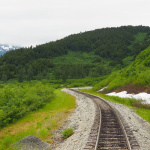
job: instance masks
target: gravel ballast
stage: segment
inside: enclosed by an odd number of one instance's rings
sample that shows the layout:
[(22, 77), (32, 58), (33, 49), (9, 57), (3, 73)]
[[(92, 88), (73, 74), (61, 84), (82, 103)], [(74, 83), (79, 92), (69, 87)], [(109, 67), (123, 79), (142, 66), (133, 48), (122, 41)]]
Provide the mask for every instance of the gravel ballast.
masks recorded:
[[(59, 150), (83, 150), (85, 147), (86, 143), (88, 140), (89, 134), (94, 121), (95, 111), (95, 107), (93, 102), (88, 98), (82, 95), (76, 93), (67, 89), (63, 89), (63, 91), (67, 92), (67, 93), (72, 95), (76, 97), (76, 101), (77, 105), (75, 110), (67, 120), (66, 122), (68, 122), (60, 129), (62, 130), (57, 132), (54, 134), (55, 140), (56, 138), (55, 144), (56, 148), (52, 148), (52, 149)], [(74, 132), (73, 135), (68, 138), (61, 143), (57, 143), (57, 138), (59, 139), (62, 131), (68, 128), (72, 128), (72, 127), (74, 128)]]
[[(73, 127), (75, 128), (74, 133), (73, 135), (63, 142), (61, 143), (56, 143), (58, 144), (54, 145), (58, 147), (54, 150), (83, 150), (87, 141), (88, 141), (88, 137), (94, 120), (95, 110), (95, 108), (93, 102), (88, 98), (79, 94), (77, 94), (67, 89), (64, 89), (64, 91), (68, 93), (77, 97), (77, 105), (76, 109), (72, 115), (68, 118), (67, 123), (64, 129), (66, 128)], [(149, 123), (136, 114), (134, 111), (127, 107), (121, 104), (115, 103), (109, 101), (107, 102), (113, 106), (120, 114), (121, 116), (126, 122), (129, 126), (133, 133), (136, 139), (139, 144), (140, 148), (140, 150), (150, 150), (150, 123)]]
[(121, 115), (122, 118), (127, 122), (135, 137), (140, 146), (140, 149), (143, 150), (150, 150), (150, 123), (149, 123), (135, 113), (134, 111), (127, 107), (121, 104), (115, 103), (108, 101), (109, 105), (110, 103), (112, 107), (116, 108), (116, 110), (118, 110)]

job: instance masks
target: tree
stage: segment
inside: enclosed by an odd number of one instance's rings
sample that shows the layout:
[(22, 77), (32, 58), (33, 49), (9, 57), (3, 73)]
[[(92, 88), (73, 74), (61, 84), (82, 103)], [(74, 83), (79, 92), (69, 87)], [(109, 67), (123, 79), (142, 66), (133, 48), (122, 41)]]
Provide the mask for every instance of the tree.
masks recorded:
[(33, 75), (33, 69), (31, 65), (30, 65), (27, 70), (27, 79), (30, 81), (32, 79)]
[(19, 71), (18, 78), (18, 82), (23, 82), (24, 81), (25, 69), (23, 68), (22, 67)]
[(2, 75), (2, 82), (5, 83), (7, 82), (7, 76), (4, 72)]

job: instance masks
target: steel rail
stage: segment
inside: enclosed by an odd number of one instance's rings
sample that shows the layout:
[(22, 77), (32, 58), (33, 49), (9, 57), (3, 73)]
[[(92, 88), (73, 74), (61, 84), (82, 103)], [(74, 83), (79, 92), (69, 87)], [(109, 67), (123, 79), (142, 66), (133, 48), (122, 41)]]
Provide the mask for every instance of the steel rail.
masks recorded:
[[(129, 138), (128, 137), (125, 129), (120, 117), (116, 111), (115, 111), (113, 107), (112, 109), (112, 106), (104, 99), (98, 96), (95, 96), (101, 99), (107, 104), (110, 106), (114, 113), (117, 117), (121, 126), (124, 133), (127, 144), (129, 150), (132, 150), (129, 140)], [(92, 95), (92, 94), (91, 93), (91, 95)], [(93, 96), (94, 96), (94, 95), (93, 94)]]
[(99, 127), (98, 134), (96, 142), (95, 149), (93, 150), (97, 150), (98, 148), (98, 144), (100, 136), (101, 126), (101, 117), (102, 119), (101, 114), (101, 109), (99, 104), (99, 108), (98, 106), (100, 114), (100, 116)]
[[(127, 146), (129, 150), (132, 150), (129, 140), (129, 138), (128, 137), (124, 126), (119, 115), (118, 114), (114, 109), (107, 101), (107, 100), (104, 99), (98, 96), (91, 94), (79, 91), (72, 89), (70, 90), (76, 91), (82, 94), (82, 93), (88, 95), (90, 95), (102, 100), (104, 102), (109, 106), (117, 118), (124, 134)], [(98, 145), (100, 137), (101, 127), (101, 119), (102, 117), (100, 105), (95, 102), (99, 109), (100, 113), (100, 120), (98, 132), (96, 143), (95, 148), (94, 150), (97, 150), (98, 149)]]

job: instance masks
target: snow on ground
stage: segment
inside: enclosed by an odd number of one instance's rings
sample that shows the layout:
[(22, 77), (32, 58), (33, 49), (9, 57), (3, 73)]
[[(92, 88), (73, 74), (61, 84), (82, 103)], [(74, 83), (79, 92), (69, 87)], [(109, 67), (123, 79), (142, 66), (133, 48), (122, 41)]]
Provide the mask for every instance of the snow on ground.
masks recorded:
[(71, 89), (92, 89), (92, 86), (87, 86), (89, 87), (75, 87)]
[(102, 91), (108, 87), (109, 86), (105, 87), (97, 91)]
[(106, 95), (111, 96), (118, 96), (122, 98), (133, 98), (143, 100), (144, 103), (146, 103), (150, 104), (150, 94), (145, 93), (145, 92), (137, 94), (127, 94), (127, 91), (123, 91), (118, 93), (114, 92), (106, 94)]

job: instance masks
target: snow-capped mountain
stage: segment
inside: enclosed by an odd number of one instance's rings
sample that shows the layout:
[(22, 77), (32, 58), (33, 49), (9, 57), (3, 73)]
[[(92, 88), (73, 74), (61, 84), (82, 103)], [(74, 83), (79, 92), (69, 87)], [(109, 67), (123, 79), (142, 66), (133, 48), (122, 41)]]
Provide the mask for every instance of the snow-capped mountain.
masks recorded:
[(19, 46), (15, 46), (6, 44), (0, 44), (0, 56), (7, 52), (7, 51), (14, 50), (20, 48)]

